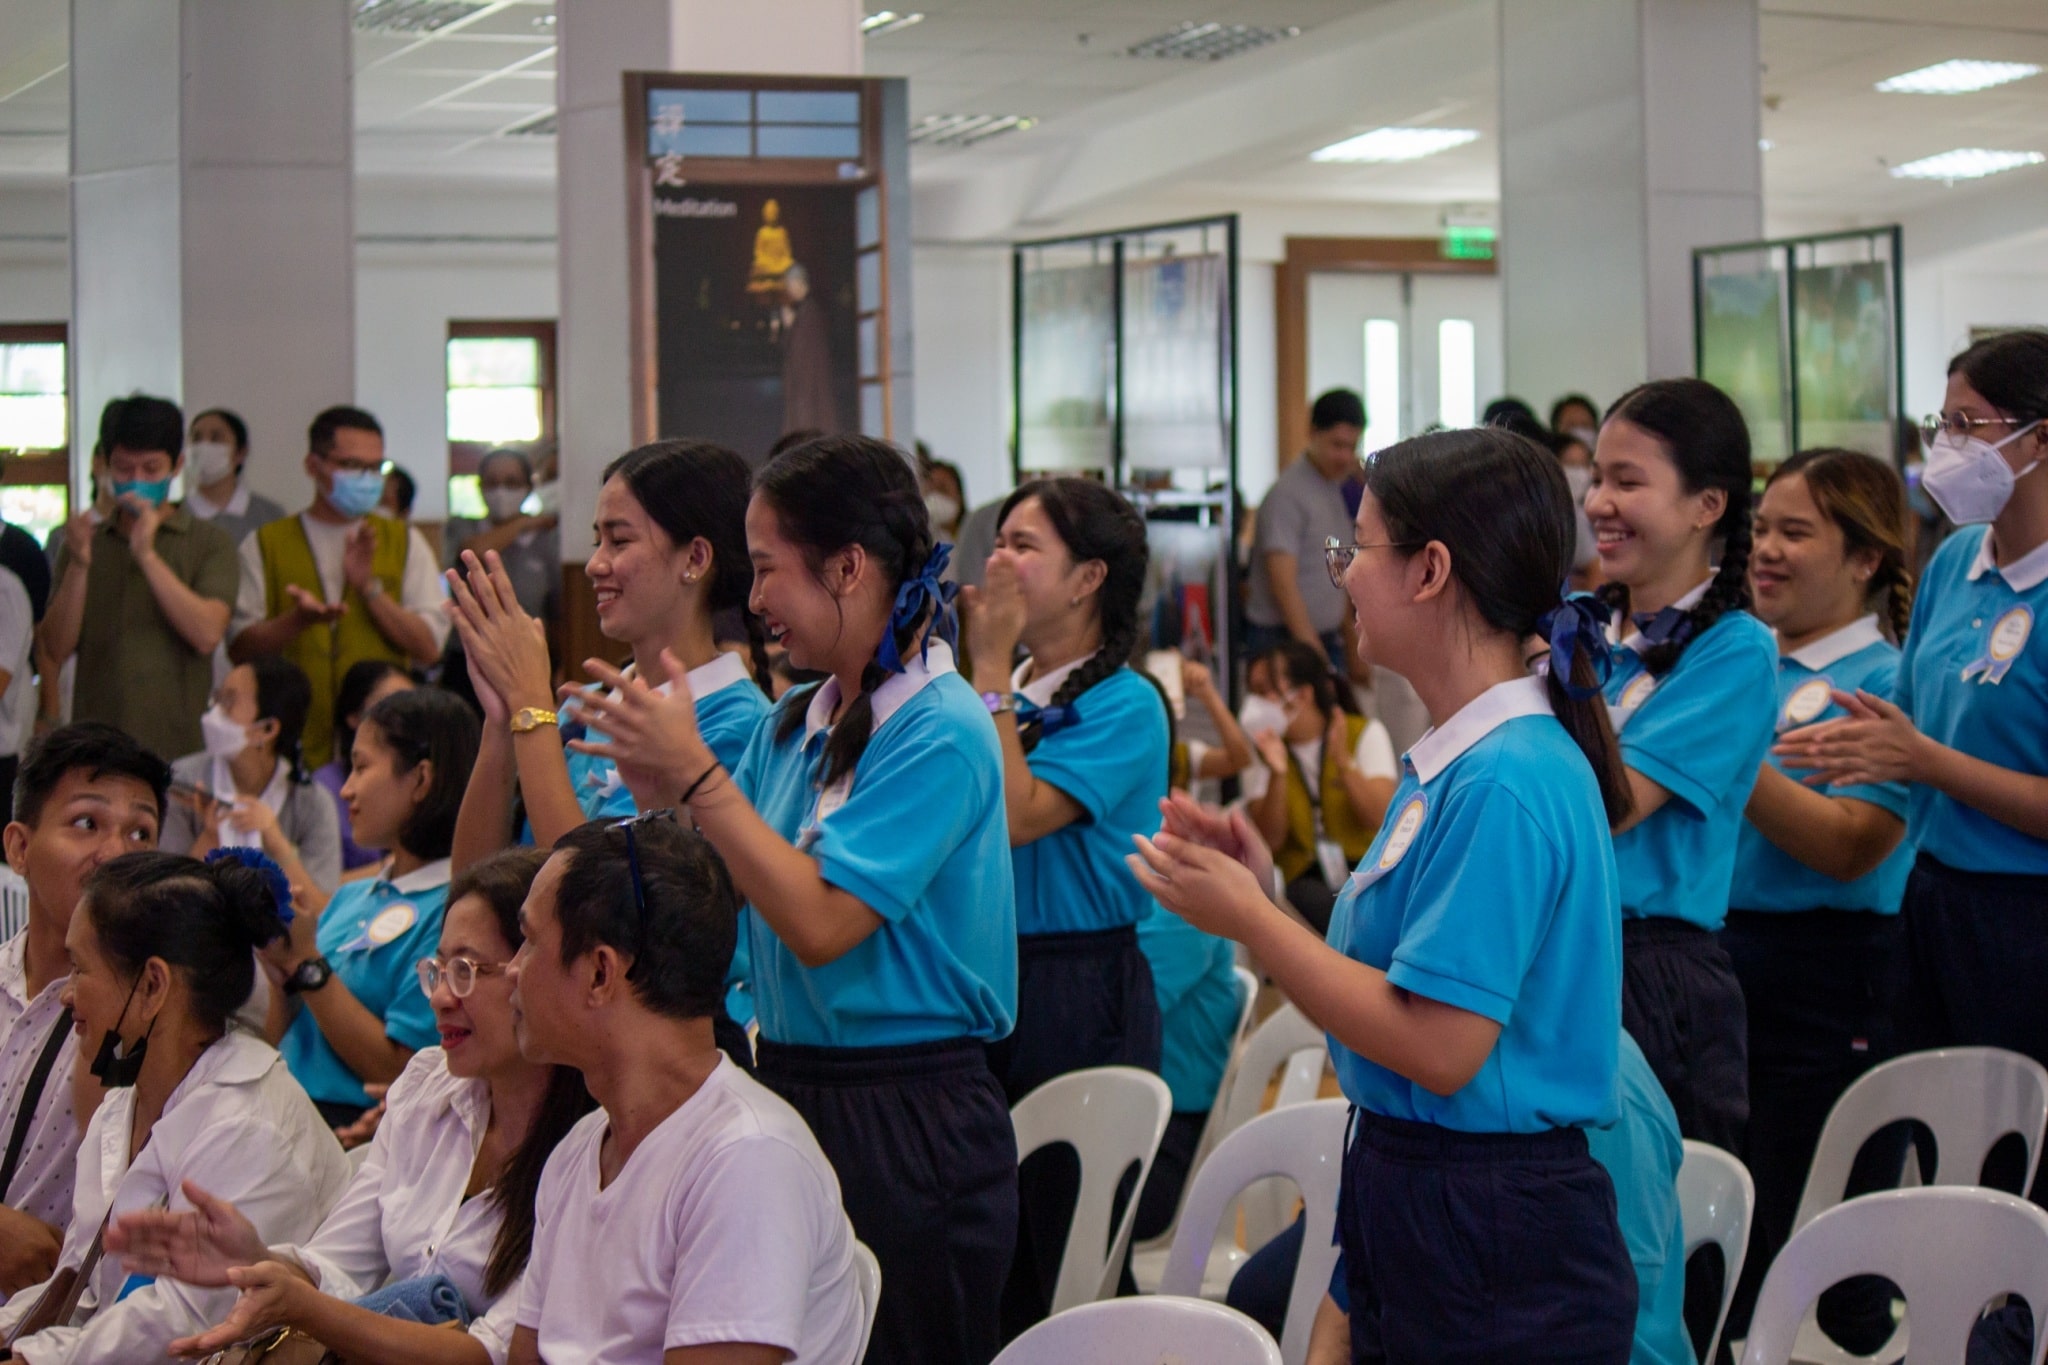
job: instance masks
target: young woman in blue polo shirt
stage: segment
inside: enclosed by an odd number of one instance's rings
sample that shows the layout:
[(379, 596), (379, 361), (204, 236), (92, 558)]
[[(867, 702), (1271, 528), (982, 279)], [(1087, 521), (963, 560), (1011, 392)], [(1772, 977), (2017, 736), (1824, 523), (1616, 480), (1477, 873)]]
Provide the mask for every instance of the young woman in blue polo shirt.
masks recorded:
[(1747, 1113), (1746, 1029), (1741, 988), (1715, 935), (1723, 923), (1746, 802), (1770, 743), (1778, 665), (1772, 633), (1748, 612), (1752, 466), (1747, 425), (1732, 400), (1703, 380), (1681, 379), (1644, 384), (1616, 401), (1600, 431), (1585, 509), (1595, 533), (1604, 597), (1622, 616), (1605, 690), (1633, 793), (1632, 812), (1614, 826), (1614, 852), (1621, 880), (1624, 954), (1623, 1020), (1671, 1097), (1683, 1135), (1739, 1152)]
[[(1786, 774), (1775, 756), (1761, 768), (1748, 803), (1721, 940), (1741, 985), (1746, 1007), (1750, 1113), (1743, 1156), (1755, 1180), (1757, 1204), (1743, 1286), (1730, 1320), (1740, 1336), (1762, 1276), (1788, 1237), (1826, 1114), (1851, 1082), (1886, 1055), (1893, 995), (1899, 904), (1913, 855), (1904, 841), (1907, 791), (1901, 782), (1811, 787)], [(1860, 452), (1823, 448), (1795, 454), (1773, 473), (1757, 509), (1751, 570), (1757, 616), (1775, 630), (1780, 653), (1775, 728), (1781, 734), (1845, 712), (1832, 700), (1834, 691), (1890, 694), (1912, 605), (1905, 487), (1891, 466)], [(1892, 1334), (1888, 1310), (1870, 1350)]]
[[(1108, 1065), (1160, 1067), (1161, 1021), (1152, 976), (1134, 928), (1152, 904), (1122, 865), (1132, 834), (1156, 830), (1168, 772), (1168, 720), (1155, 686), (1130, 667), (1149, 556), (1144, 521), (1125, 499), (1098, 482), (1070, 477), (1027, 483), (1004, 502), (982, 589), (969, 589), (970, 651), (976, 688), (991, 712), (1002, 749), (1019, 936), (1017, 1022), (1008, 1037), (991, 1045), (990, 1060), (1012, 1106), (1042, 1083), (1073, 1070)], [(1004, 1335), (1014, 1335), (1046, 1316), (1057, 1280), (1079, 1174), (1070, 1153), (1048, 1152), (1029, 1158), (1020, 1172), (1020, 1238), (1005, 1299)], [(1012, 669), (1021, 643), (1026, 658)]]
[(1943, 411), (1935, 425), (1923, 487), (1960, 529), (1943, 544), (1923, 574), (1892, 697), (1842, 689), (1835, 698), (1849, 715), (1796, 729), (1780, 739), (1778, 754), (1787, 767), (1832, 784), (1911, 783), (1907, 833), (1918, 852), (1903, 898), (1905, 975), (1897, 1016), (1901, 1050), (1968, 1044), (2007, 1047), (2048, 1063), (2048, 936), (2041, 932), (2041, 909), (2048, 904), (2048, 633), (2039, 626), (2048, 609), (2048, 436), (2048, 333), (2016, 331), (1979, 342), (1951, 361)]
[(827, 673), (824, 683), (791, 692), (761, 726), (736, 771), (727, 771), (697, 731), (686, 679), (667, 697), (592, 660), (592, 674), (615, 690), (585, 703), (610, 742), (576, 741), (577, 748), (614, 760), (643, 808), (682, 803), (722, 855), (754, 913), (750, 929), (760, 1077), (803, 1114), (835, 1168), (853, 1228), (879, 1258), (884, 1284), (870, 1362), (988, 1362), (998, 1349), (997, 1307), (1017, 1233), (1016, 1151), (1008, 1107), (984, 1047), (1009, 1033), (1016, 1006), (1016, 925), (1001, 753), (985, 703), (958, 673), (940, 631), (949, 592), (940, 582), (950, 547), (935, 544), (913, 470), (894, 448), (864, 437), (825, 437), (778, 455), (760, 475), (745, 518), (755, 578), (751, 603), (796, 668)]
[[(1621, 1362), (1629, 1359), (1637, 1308), (1637, 1282), (1618, 1227), (1614, 1184), (1589, 1154), (1584, 1128), (1616, 1121), (1620, 1003), (1620, 922), (1609, 825), (1627, 815), (1629, 786), (1598, 695), (1602, 611), (1587, 599), (1560, 602), (1575, 534), (1568, 484), (1551, 455), (1508, 431), (1477, 429), (1420, 437), (1381, 451), (1366, 467), (1352, 545), (1329, 552), (1376, 660), (1413, 682), (1435, 725), (1410, 751), (1388, 818), (1337, 903), (1327, 943), (1267, 898), (1271, 861), (1241, 812), (1225, 818), (1176, 794), (1160, 837), (1139, 840), (1133, 871), (1163, 905), (1205, 929), (1242, 940), (1302, 1009), (1328, 1027), (1341, 1084), (1356, 1108), (1338, 1215), (1359, 1359)], [(1522, 642), (1538, 634), (1551, 642), (1549, 677), (1528, 676)]]

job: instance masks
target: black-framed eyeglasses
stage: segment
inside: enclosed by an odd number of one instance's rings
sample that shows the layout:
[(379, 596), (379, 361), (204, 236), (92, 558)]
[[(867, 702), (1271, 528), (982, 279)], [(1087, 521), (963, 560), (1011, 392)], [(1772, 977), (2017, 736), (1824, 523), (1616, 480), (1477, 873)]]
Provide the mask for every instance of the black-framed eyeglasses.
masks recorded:
[(1385, 548), (1403, 549), (1419, 547), (1423, 542), (1391, 542), (1364, 544), (1354, 542), (1346, 544), (1333, 537), (1325, 537), (1324, 550), (1326, 566), (1332, 585), (1341, 589), (1344, 585), (1344, 575), (1360, 551)]
[(423, 993), (431, 997), (444, 979), (456, 998), (463, 999), (471, 994), (479, 977), (503, 974), (508, 970), (509, 964), (480, 962), (464, 956), (448, 958), (423, 958), (416, 963), (416, 970)]
[(1978, 418), (1959, 413), (1929, 414), (1921, 419), (1919, 427), (1924, 440), (1931, 444), (1936, 437), (1944, 433), (1961, 440), (1971, 435), (1976, 428), (1987, 426), (2016, 426), (2021, 424), (2015, 420), (2002, 417)]

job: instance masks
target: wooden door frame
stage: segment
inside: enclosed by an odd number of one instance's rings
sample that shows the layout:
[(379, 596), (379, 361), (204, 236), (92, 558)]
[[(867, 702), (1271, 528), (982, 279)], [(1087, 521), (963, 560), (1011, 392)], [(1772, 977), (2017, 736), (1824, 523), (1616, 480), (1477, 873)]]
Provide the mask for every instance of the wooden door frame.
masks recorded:
[(1284, 470), (1307, 444), (1310, 398), (1308, 391), (1308, 285), (1310, 275), (1317, 272), (1480, 275), (1497, 275), (1496, 260), (1454, 260), (1443, 257), (1440, 237), (1299, 237), (1285, 238), (1285, 255), (1279, 265), (1275, 291), (1277, 452), (1276, 470)]

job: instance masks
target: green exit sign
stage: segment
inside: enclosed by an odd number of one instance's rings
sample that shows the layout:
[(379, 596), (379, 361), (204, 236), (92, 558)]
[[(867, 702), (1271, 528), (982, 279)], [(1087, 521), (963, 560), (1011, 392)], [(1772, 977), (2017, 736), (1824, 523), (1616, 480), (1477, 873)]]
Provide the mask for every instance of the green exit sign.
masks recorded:
[(1494, 258), (1498, 233), (1492, 226), (1466, 225), (1452, 225), (1444, 229), (1441, 245), (1443, 258), (1457, 260), (1490, 260)]

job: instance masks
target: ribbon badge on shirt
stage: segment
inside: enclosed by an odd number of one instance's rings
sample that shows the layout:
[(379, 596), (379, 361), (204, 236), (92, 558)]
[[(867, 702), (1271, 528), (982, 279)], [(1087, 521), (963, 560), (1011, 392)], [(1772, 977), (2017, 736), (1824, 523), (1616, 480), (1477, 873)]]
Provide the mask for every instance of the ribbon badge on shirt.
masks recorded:
[(410, 901), (397, 901), (378, 912), (368, 923), (361, 934), (341, 946), (340, 951), (364, 951), (385, 946), (406, 932), (418, 921), (418, 911)]
[(1363, 890), (1395, 867), (1411, 848), (1423, 824), (1427, 811), (1427, 797), (1418, 791), (1407, 803), (1392, 824), (1377, 857), (1351, 874), (1346, 888), (1353, 893)]
[(2021, 605), (2012, 608), (1999, 617), (1990, 631), (1986, 653), (1963, 670), (1962, 677), (1966, 681), (1974, 678), (1981, 684), (1999, 685), (2026, 645), (2034, 622), (2033, 613), (2027, 606)]
[(1810, 723), (1820, 716), (1832, 703), (1833, 684), (1826, 676), (1812, 678), (1798, 687), (1786, 701), (1779, 728), (1780, 732)]
[(1632, 679), (1623, 689), (1618, 699), (1609, 704), (1610, 723), (1618, 734), (1633, 715), (1657, 688), (1658, 678), (1646, 672)]

